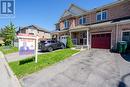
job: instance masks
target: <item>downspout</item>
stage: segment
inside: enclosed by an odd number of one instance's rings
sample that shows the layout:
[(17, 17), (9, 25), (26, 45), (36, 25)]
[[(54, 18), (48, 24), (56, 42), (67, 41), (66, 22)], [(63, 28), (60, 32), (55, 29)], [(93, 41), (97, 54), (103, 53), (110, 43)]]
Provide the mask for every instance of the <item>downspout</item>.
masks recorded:
[(89, 27), (87, 30), (87, 47), (89, 50)]
[(119, 29), (119, 25), (120, 24), (116, 23), (116, 49), (117, 49), (118, 37), (119, 32), (118, 27)]

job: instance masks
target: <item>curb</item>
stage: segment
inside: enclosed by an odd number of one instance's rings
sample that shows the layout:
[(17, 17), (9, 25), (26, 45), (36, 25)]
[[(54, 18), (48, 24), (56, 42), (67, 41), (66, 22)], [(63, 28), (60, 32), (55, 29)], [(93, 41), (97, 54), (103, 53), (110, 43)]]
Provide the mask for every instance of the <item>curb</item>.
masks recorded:
[(2, 56), (3, 61), (8, 74), (11, 80), (13, 86), (16, 87), (22, 87), (18, 79), (10, 68), (6, 59), (3, 53), (0, 51), (0, 56), (1, 54), (0, 58)]

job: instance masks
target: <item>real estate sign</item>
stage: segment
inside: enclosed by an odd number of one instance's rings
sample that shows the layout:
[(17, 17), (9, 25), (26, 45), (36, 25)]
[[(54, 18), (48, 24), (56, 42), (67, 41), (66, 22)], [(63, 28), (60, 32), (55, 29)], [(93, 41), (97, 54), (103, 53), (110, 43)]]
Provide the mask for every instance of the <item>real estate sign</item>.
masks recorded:
[(31, 35), (27, 34), (18, 34), (17, 37), (18, 37), (19, 45), (19, 55), (24, 55), (35, 54), (35, 61), (37, 64), (37, 59), (38, 45), (38, 36)]
[(35, 40), (34, 39), (20, 38), (19, 41), (19, 55), (23, 55), (34, 54), (35, 50)]

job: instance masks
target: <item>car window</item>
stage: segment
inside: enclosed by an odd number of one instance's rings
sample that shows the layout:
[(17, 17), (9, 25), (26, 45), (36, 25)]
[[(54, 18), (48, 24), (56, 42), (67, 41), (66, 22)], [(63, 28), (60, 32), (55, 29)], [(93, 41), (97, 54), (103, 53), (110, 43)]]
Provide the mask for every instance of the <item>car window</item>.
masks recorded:
[(40, 41), (40, 43), (45, 43), (45, 41)]
[(57, 43), (55, 41), (51, 41), (51, 43)]
[(47, 41), (47, 43), (51, 43), (51, 41)]

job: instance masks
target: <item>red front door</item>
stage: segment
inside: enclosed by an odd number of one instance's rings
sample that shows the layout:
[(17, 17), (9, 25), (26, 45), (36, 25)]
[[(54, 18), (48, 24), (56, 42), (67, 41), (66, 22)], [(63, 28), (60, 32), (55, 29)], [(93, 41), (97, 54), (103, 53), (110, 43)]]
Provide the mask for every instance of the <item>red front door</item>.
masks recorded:
[(105, 34), (96, 34), (92, 35), (92, 40), (91, 38), (92, 43), (91, 41), (91, 47), (94, 48), (108, 49), (110, 49), (111, 45), (111, 33), (107, 33)]

